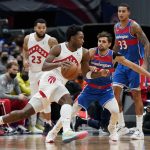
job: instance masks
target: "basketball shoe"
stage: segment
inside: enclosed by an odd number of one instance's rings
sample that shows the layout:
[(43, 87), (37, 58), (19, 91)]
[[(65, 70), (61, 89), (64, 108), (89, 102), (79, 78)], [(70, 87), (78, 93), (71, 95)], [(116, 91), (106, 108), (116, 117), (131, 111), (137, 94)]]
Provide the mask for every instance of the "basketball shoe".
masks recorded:
[(132, 134), (130, 138), (134, 140), (143, 140), (144, 139), (144, 135), (143, 132), (138, 129), (133, 133), (133, 136)]
[(85, 138), (88, 134), (88, 132), (86, 131), (75, 132), (71, 130), (67, 130), (69, 131), (63, 132), (62, 137), (62, 141), (65, 143), (71, 142), (71, 141)]
[(113, 142), (117, 142), (119, 139), (119, 135), (115, 126), (111, 125), (108, 125), (108, 130), (110, 133), (110, 137), (109, 135), (110, 140), (115, 141)]
[(124, 127), (118, 125), (117, 127), (117, 131), (120, 137), (121, 136), (128, 134), (130, 132), (128, 128), (124, 126)]
[(52, 128), (51, 132), (50, 130), (48, 134), (47, 134), (45, 142), (48, 143), (54, 143), (55, 140), (59, 131), (53, 130)]

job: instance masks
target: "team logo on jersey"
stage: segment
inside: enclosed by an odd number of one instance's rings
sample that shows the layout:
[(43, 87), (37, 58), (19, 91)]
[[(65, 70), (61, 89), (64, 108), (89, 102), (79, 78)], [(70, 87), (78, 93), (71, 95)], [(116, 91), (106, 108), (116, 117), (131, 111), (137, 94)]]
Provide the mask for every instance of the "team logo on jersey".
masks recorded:
[(56, 80), (57, 79), (53, 76), (49, 76), (48, 78), (48, 82), (51, 84), (53, 84)]
[(34, 46), (29, 49), (29, 55), (33, 54), (33, 53), (37, 52), (41, 55), (46, 58), (48, 56), (48, 52), (42, 48), (38, 45), (36, 45)]

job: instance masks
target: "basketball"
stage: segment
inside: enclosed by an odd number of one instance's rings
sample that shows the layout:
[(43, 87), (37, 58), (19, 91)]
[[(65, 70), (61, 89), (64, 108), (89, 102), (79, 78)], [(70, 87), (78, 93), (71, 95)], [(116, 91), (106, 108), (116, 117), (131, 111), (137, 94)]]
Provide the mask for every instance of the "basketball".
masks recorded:
[(78, 66), (74, 63), (72, 63), (70, 68), (63, 68), (62, 66), (61, 71), (61, 72), (64, 78), (69, 79), (67, 80), (72, 80), (76, 79), (77, 75), (78, 77), (79, 70)]

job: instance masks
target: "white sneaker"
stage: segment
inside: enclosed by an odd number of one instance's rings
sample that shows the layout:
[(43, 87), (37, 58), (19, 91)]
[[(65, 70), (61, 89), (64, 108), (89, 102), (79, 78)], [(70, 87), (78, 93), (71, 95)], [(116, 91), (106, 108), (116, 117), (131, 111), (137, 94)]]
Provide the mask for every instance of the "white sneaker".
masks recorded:
[(88, 134), (88, 132), (86, 131), (74, 132), (71, 130), (69, 130), (65, 132), (62, 134), (62, 139), (64, 143), (66, 143), (71, 142), (71, 141), (85, 138)]
[(117, 142), (119, 139), (119, 135), (117, 131), (117, 128), (115, 126), (109, 125), (108, 126), (108, 130), (110, 133), (110, 137), (109, 135), (110, 140), (115, 141), (113, 142)]
[(134, 128), (129, 128), (129, 134), (133, 134), (137, 129), (136, 127), (132, 127)]
[(130, 138), (134, 140), (143, 140), (144, 139), (144, 135), (142, 131), (139, 131), (139, 129), (137, 129)]
[(117, 132), (118, 131), (111, 133), (109, 137), (110, 139), (111, 140), (115, 142), (117, 142), (119, 140), (119, 136)]
[(97, 131), (99, 131), (99, 135), (106, 136), (110, 135), (109, 134), (108, 130), (107, 132), (105, 131), (101, 128)]
[(126, 127), (124, 127), (118, 126), (117, 129), (118, 134), (121, 136), (125, 135), (129, 133), (129, 129)]
[(50, 132), (47, 134), (45, 142), (48, 143), (54, 143), (55, 138), (56, 140), (57, 134), (58, 132), (53, 131), (55, 130), (50, 130), (52, 131), (48, 131)]

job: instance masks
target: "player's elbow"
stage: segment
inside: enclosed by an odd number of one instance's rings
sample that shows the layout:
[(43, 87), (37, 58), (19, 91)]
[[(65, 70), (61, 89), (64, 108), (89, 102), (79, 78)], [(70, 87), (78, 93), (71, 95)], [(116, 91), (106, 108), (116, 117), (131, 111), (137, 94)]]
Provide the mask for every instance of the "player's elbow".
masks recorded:
[(42, 70), (42, 71), (46, 71), (45, 67), (43, 65)]

